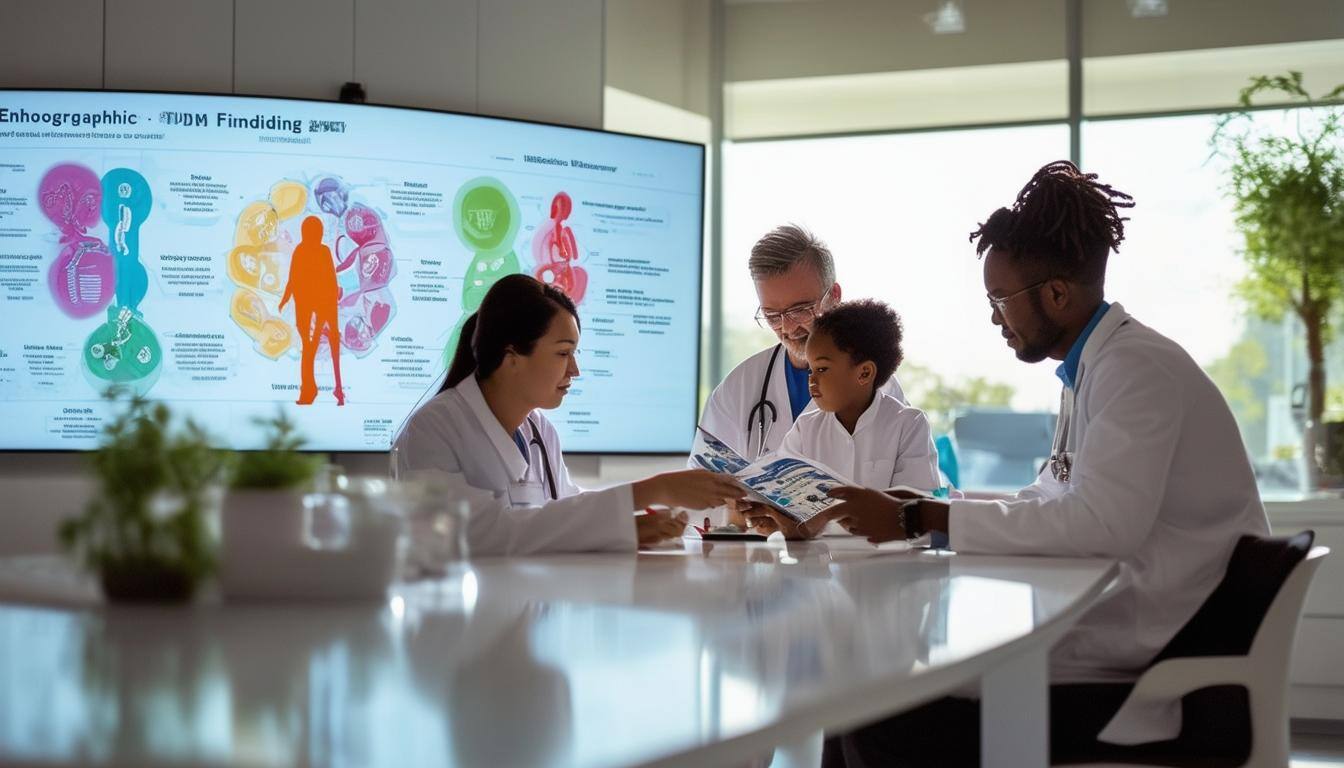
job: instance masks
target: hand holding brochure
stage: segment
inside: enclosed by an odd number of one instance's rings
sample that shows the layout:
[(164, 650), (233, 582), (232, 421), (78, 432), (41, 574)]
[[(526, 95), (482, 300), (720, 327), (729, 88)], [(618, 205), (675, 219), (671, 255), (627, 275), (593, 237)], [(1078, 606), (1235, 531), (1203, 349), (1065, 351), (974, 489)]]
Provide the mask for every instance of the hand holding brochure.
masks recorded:
[(791, 456), (768, 456), (753, 463), (749, 462), (707, 431), (698, 428), (692, 456), (698, 465), (708, 470), (733, 475), (749, 489), (748, 498), (771, 507), (799, 523), (805, 522), (838, 501), (826, 495), (831, 488), (848, 484), (839, 474), (819, 464)]

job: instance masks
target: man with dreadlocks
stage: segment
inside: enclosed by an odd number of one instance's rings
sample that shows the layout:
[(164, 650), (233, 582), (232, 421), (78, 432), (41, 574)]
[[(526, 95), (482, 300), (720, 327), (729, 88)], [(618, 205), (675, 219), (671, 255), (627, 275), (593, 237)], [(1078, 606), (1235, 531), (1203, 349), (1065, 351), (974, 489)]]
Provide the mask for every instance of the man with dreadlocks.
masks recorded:
[[(1103, 299), (1108, 252), (1118, 251), (1131, 198), (1063, 160), (1040, 168), (1009, 208), (999, 208), (970, 236), (984, 260), (983, 275), (993, 323), (1022, 362), (1056, 359), (1063, 390), (1053, 454), (1034, 484), (1003, 500), (907, 501), (862, 488), (835, 489), (842, 501), (824, 515), (874, 542), (903, 539), (941, 531), (958, 552), (1105, 557), (1119, 561), (1119, 577), (1051, 652), (1051, 760), (1115, 759), (1160, 746), (1247, 754), (1250, 720), (1244, 694), (1210, 701), (1221, 712), (1210, 727), (1188, 707), (1184, 733), (1177, 702), (1155, 717), (1128, 707), (1116, 717), (1137, 676), (1195, 612), (1219, 582), (1241, 534), (1268, 534), (1268, 525), (1248, 457), (1229, 407), (1212, 382), (1182, 347), (1131, 317), (1119, 304)], [(825, 765), (978, 765), (979, 704), (974, 698), (948, 698), (828, 742)]]

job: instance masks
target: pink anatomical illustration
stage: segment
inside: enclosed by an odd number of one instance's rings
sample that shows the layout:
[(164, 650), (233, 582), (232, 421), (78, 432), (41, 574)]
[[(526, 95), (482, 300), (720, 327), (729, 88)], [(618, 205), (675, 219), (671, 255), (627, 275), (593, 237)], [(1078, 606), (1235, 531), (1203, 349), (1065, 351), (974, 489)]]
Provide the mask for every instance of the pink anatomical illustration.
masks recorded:
[(394, 273), (393, 253), (387, 243), (381, 220), (377, 213), (364, 205), (356, 204), (343, 211), (344, 232), (336, 239), (337, 277), (343, 291), (338, 306), (341, 317), (342, 343), (358, 356), (368, 352), (372, 348), (373, 342), (392, 317), (392, 296), (386, 288)]
[(89, 229), (101, 221), (102, 181), (91, 169), (81, 165), (67, 163), (53, 166), (41, 180), (38, 193), (39, 205), (43, 213), (58, 228), (60, 249), (48, 272), (48, 285), (56, 304), (66, 315), (76, 318), (87, 318), (97, 314), (111, 302), (115, 289), (115, 264), (104, 241), (90, 234)]
[(579, 252), (572, 230), (565, 223), (572, 213), (573, 203), (569, 195), (561, 190), (554, 197), (551, 204), (550, 218), (539, 225), (532, 242), (532, 248), (535, 267), (534, 276), (541, 282), (553, 285), (563, 291), (577, 304), (582, 303), (587, 288), (588, 276), (586, 270), (578, 266)]

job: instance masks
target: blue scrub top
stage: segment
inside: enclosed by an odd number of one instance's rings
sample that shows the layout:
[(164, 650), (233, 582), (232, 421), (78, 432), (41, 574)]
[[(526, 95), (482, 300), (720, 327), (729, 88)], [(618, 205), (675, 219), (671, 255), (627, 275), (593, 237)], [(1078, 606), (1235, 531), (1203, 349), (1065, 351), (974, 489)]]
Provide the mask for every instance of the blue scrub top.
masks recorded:
[(786, 354), (785, 363), (785, 370), (792, 417), (794, 422), (811, 401), (811, 397), (808, 382), (810, 371), (810, 367), (796, 368)]

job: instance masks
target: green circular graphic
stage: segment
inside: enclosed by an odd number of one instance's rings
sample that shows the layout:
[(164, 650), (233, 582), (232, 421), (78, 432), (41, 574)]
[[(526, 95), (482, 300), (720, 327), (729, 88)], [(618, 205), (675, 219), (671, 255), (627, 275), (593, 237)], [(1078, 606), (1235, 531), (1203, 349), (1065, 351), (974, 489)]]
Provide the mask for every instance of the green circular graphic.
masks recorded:
[(138, 312), (115, 304), (108, 307), (108, 320), (94, 330), (85, 341), (82, 354), (85, 374), (91, 384), (98, 389), (114, 385), (126, 385), (139, 394), (147, 392), (157, 381), (161, 369), (162, 351), (155, 333)]
[(482, 253), (511, 249), (520, 224), (520, 213), (516, 199), (503, 183), (492, 177), (479, 177), (466, 182), (459, 190), (454, 201), (454, 225), (459, 238), (470, 250)]

